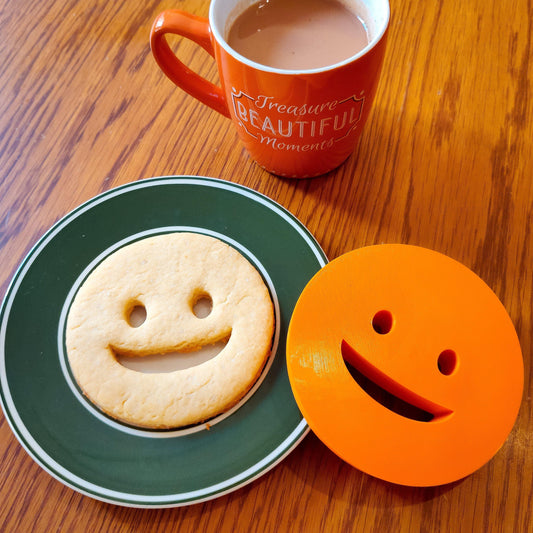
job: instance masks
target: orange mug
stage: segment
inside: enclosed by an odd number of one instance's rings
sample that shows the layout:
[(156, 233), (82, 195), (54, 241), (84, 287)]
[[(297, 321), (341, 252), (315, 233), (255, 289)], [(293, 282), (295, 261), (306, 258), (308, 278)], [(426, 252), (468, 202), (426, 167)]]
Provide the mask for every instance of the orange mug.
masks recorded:
[[(306, 70), (285, 70), (262, 65), (244, 57), (230, 47), (226, 39), (229, 28), (236, 17), (257, 0), (211, 0), (208, 19), (178, 10), (167, 10), (157, 16), (151, 30), (151, 48), (158, 65), (173, 82), (194, 97), (232, 120), (236, 127), (240, 138), (253, 159), (267, 171), (283, 177), (304, 178), (325, 174), (343, 163), (354, 150), (369, 113), (375, 94), (383, 60), (390, 13), (389, 0), (344, 0), (345, 4), (364, 5), (369, 44), (360, 52), (346, 60), (326, 67)], [(176, 57), (164, 38), (167, 33), (176, 34), (194, 41), (216, 59), (221, 86), (215, 85), (194, 72)]]

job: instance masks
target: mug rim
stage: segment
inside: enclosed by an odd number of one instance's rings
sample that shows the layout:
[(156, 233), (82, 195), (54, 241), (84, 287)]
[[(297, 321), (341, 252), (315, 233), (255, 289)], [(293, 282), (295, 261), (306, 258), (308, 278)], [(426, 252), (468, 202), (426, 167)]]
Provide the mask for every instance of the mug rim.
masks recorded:
[[(229, 45), (221, 32), (215, 23), (215, 11), (218, 3), (217, 0), (212, 0), (210, 4), (209, 13), (209, 25), (211, 33), (219, 45), (230, 55), (239, 61), (254, 69), (266, 72), (287, 75), (303, 75), (323, 73), (340, 68), (355, 61), (369, 53), (381, 40), (385, 34), (388, 28), (390, 20), (390, 5), (389, 0), (383, 0), (384, 8), (384, 19), (373, 39), (361, 50), (357, 53), (339, 62), (327, 66), (310, 69), (281, 69), (261, 64), (247, 58), (239, 53)], [(368, 7), (366, 1), (362, 2)]]

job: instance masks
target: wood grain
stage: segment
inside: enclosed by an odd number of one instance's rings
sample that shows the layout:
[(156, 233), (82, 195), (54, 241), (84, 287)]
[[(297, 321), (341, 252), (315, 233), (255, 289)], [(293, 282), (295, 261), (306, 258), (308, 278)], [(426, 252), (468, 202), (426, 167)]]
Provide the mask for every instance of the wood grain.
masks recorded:
[[(533, 107), (532, 0), (482, 0), (435, 2), (391, 0), (392, 15), (388, 50), (374, 107), (358, 147), (343, 166), (326, 176), (305, 181), (285, 180), (270, 175), (250, 161), (229, 121), (175, 88), (157, 68), (149, 50), (148, 37), (152, 20), (163, 9), (178, 8), (206, 16), (207, 0), (155, 0), (120, 2), (42, 0), (0, 1), (0, 295), (4, 295), (19, 264), (40, 235), (71, 209), (110, 187), (153, 176), (173, 174), (207, 175), (246, 185), (274, 199), (298, 217), (316, 237), (330, 258), (364, 245), (387, 242), (411, 243), (441, 251), (470, 267), (490, 285), (506, 307), (516, 327), (525, 359), (525, 390), (520, 413), (509, 439), (491, 462), (464, 480), (441, 487), (418, 489), (387, 484), (349, 467), (311, 435), (275, 469), (247, 486), (215, 500), (182, 508), (153, 510), (123, 508), (92, 500), (58, 483), (33, 462), (13, 436), (4, 417), (0, 414), (0, 531), (70, 532), (85, 531), (227, 531), (496, 532), (525, 533), (533, 531), (533, 415), (531, 392), (533, 261)], [(218, 80), (214, 63), (206, 53), (185, 40), (173, 44), (187, 63), (212, 81)]]

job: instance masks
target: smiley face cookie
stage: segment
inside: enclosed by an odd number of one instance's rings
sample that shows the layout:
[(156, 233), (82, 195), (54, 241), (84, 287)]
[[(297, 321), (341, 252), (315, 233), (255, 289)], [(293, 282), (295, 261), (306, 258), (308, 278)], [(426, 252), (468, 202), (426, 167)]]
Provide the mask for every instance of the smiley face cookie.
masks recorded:
[[(69, 311), (66, 330), (66, 345), (69, 363), (76, 381), (87, 397), (104, 412), (117, 419), (136, 426), (151, 428), (175, 428), (202, 422), (227, 410), (242, 398), (258, 378), (270, 353), (274, 326), (273, 307), (269, 292), (258, 272), (240, 253), (220, 240), (202, 234), (186, 233), (171, 233), (147, 238), (123, 247), (105, 259), (89, 276), (80, 288)], [(165, 373), (143, 373), (125, 367), (117, 360), (119, 356), (138, 357), (173, 352), (188, 352), (222, 341), (226, 342), (222, 351), (213, 358), (196, 366)], [(210, 299), (213, 307), (207, 317), (199, 318), (194, 312), (195, 303), (202, 298)], [(140, 326), (130, 320), (131, 310), (140, 307), (146, 308), (146, 318)]]

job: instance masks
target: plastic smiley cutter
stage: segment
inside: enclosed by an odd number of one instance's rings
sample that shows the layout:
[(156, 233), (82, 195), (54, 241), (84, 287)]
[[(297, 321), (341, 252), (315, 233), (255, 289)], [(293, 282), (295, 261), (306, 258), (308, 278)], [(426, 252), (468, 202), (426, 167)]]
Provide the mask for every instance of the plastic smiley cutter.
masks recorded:
[(318, 272), (306, 286), (295, 307), (288, 332), (287, 349), (288, 372), (295, 398), (311, 429), (334, 452), (351, 465), (373, 476), (395, 483), (413, 486), (435, 486), (455, 481), (472, 473), (491, 459), (506, 440), (517, 417), (523, 390), (523, 360), (517, 335), (506, 310), (491, 289), (472, 271), (449, 257), (427, 249), (408, 245), (377, 245), (356, 250), (333, 260)]

